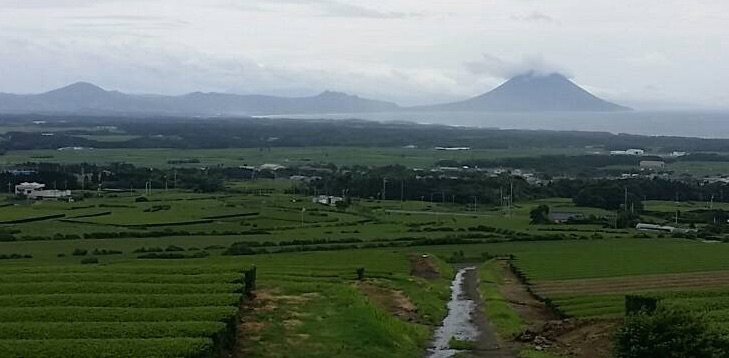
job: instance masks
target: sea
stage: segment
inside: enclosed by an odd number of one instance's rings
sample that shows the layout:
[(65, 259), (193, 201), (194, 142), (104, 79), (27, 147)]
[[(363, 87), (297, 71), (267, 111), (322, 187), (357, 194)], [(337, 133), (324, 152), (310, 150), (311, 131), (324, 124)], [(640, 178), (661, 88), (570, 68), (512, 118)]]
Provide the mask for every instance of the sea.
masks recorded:
[(670, 136), (712, 138), (729, 138), (729, 111), (704, 111), (644, 111), (587, 113), (582, 112), (516, 113), (453, 112), (403, 112), (319, 114), (298, 114), (266, 116), (271, 117), (311, 119), (356, 119), (386, 122), (406, 122), (487, 128), (534, 130), (575, 131), (607, 132), (617, 134), (621, 133), (654, 136)]

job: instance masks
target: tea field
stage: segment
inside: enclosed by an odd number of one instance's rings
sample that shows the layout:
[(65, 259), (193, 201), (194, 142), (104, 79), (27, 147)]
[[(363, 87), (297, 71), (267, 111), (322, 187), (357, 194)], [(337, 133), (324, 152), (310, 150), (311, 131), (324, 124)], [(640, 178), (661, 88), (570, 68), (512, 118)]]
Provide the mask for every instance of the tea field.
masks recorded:
[[(547, 199), (519, 205), (510, 212), (492, 208), (475, 212), (466, 206), (444, 203), (359, 200), (346, 210), (312, 203), (309, 197), (284, 194), (282, 187), (257, 194), (226, 193), (213, 195), (157, 190), (142, 199), (138, 192), (95, 195), (76, 202), (29, 202), (7, 198), (0, 207), (0, 349), (10, 357), (81, 357), (132, 357), (137, 356), (158, 357), (213, 357), (226, 354), (236, 357), (422, 357), (433, 329), (445, 315), (453, 269), (444, 262), (460, 251), (478, 261), (486, 255), (513, 256), (512, 264), (522, 274), (531, 290), (566, 316), (603, 319), (623, 316), (625, 294), (636, 293), (662, 297), (662, 304), (686, 307), (706, 314), (719, 328), (729, 321), (729, 249), (727, 245), (641, 234), (633, 229), (618, 230), (590, 225), (529, 225), (529, 209), (544, 202), (555, 208), (593, 213), (597, 209), (577, 208), (565, 199)], [(249, 301), (242, 293), (241, 275), (256, 264), (258, 276), (255, 298)], [(503, 328), (515, 334), (521, 326), (506, 319)], [(483, 296), (497, 295), (498, 286), (482, 286)], [(670, 203), (651, 202), (653, 208), (670, 207)], [(357, 269), (364, 269), (362, 280), (358, 279)], [(425, 263), (416, 259), (428, 255)]]

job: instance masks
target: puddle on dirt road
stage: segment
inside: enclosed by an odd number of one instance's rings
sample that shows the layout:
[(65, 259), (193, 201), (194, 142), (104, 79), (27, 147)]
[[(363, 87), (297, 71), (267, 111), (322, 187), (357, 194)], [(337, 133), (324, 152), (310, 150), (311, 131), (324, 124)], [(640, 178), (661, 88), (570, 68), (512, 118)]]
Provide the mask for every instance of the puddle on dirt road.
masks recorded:
[(442, 324), (434, 334), (432, 346), (428, 351), (426, 358), (447, 358), (452, 357), (459, 352), (459, 350), (449, 349), (449, 343), (452, 338), (463, 341), (476, 341), (480, 333), (478, 327), (471, 321), (471, 317), (476, 308), (476, 303), (467, 296), (463, 289), (463, 284), (467, 271), (476, 269), (473, 267), (459, 269), (451, 285), (451, 298), (447, 305), (448, 309), (448, 313)]

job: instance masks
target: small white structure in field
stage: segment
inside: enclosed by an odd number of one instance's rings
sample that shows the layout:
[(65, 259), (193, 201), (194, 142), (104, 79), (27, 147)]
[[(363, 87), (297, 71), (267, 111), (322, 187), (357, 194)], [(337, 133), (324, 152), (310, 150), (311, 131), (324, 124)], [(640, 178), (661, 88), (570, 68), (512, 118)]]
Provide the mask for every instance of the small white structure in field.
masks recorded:
[(265, 163), (267, 164), (262, 164), (259, 168), (259, 170), (263, 171), (264, 170), (276, 171), (279, 170), (286, 169), (286, 167), (278, 164)]
[(645, 151), (642, 149), (629, 149), (625, 152), (629, 155), (640, 156), (645, 154)]
[(694, 233), (698, 231), (695, 229), (690, 229), (678, 228), (671, 226), (666, 226), (651, 224), (641, 223), (636, 224), (636, 229), (644, 231), (658, 232), (673, 233), (679, 233), (683, 234), (688, 233)]
[(686, 156), (688, 153), (684, 151), (674, 151), (669, 155), (672, 157), (679, 157)]
[(435, 147), (436, 150), (443, 151), (468, 151), (472, 149), (469, 147), (442, 147), (438, 146), (440, 147)]
[(610, 151), (610, 155), (622, 155), (637, 156), (641, 156), (645, 154), (645, 151), (642, 149), (629, 149), (625, 150), (616, 150)]
[(313, 197), (312, 200), (313, 203), (318, 203), (323, 205), (336, 206), (337, 203), (345, 200), (341, 197), (333, 196), (322, 195), (318, 195), (320, 196)]

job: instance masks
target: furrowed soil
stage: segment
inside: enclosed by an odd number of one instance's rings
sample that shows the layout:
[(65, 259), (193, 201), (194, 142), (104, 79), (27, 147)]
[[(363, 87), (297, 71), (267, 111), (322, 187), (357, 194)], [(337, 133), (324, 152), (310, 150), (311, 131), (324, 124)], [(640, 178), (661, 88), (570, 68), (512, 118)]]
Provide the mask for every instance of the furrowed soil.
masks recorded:
[(526, 288), (513, 273), (505, 262), (501, 262), (500, 269), (503, 280), (500, 290), (501, 294), (519, 315), (528, 327), (511, 344), (542, 349), (555, 354), (579, 358), (610, 358), (611, 343), (610, 338), (618, 325), (619, 321), (570, 319), (562, 320), (543, 303), (538, 300), (528, 292)]
[(714, 272), (703, 272), (661, 275), (629, 276), (613, 278), (555, 281), (544, 281), (536, 283), (533, 288), (537, 293), (543, 296), (566, 294), (590, 294), (613, 293), (662, 290), (660, 291), (709, 288), (729, 287), (729, 271), (716, 271)]

